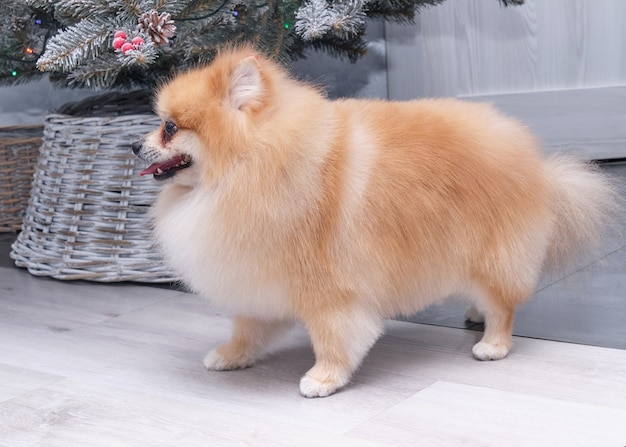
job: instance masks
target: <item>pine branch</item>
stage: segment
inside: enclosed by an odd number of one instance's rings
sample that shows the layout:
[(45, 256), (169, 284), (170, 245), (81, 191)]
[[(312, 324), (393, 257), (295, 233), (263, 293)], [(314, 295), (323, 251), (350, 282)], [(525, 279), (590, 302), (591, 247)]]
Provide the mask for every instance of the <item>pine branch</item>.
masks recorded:
[(71, 22), (75, 22), (87, 18), (95, 16), (104, 16), (116, 11), (111, 8), (110, 3), (106, 0), (59, 0), (56, 5), (55, 10), (55, 14), (60, 18), (65, 18)]
[[(75, 68), (72, 72), (67, 75), (67, 85), (70, 87), (84, 87), (96, 90), (101, 90), (106, 88), (120, 80), (120, 84), (126, 84), (123, 80), (125, 71), (147, 70), (158, 59), (158, 54), (154, 46), (151, 42), (147, 42), (139, 48), (128, 52), (124, 55), (111, 54), (107, 54), (92, 61), (87, 65), (83, 65)], [(128, 83), (128, 87), (133, 83)]]
[(184, 59), (195, 62), (203, 62), (212, 59), (216, 52), (216, 48), (222, 45), (227, 35), (228, 40), (237, 41), (236, 23), (231, 15), (222, 14), (215, 16), (196, 24), (190, 25), (188, 38), (175, 40), (173, 46), (172, 50), (176, 52), (180, 52), (184, 55)]
[(313, 41), (309, 46), (317, 50), (321, 50), (334, 57), (340, 58), (345, 58), (354, 63), (356, 61), (367, 53), (367, 42), (359, 36), (356, 36), (349, 40), (323, 39)]
[[(15, 83), (41, 76), (40, 70), (46, 71), (57, 85), (84, 86), (97, 89), (134, 86), (153, 87), (173, 73), (211, 60), (219, 47), (229, 42), (249, 42), (261, 51), (284, 62), (304, 57), (308, 48), (323, 50), (334, 56), (355, 61), (366, 52), (366, 43), (363, 37), (366, 26), (365, 17), (400, 22), (410, 22), (421, 9), (441, 3), (445, 0), (0, 0), (4, 9), (0, 19), (0, 83)], [(521, 4), (524, 0), (497, 0), (502, 7)], [(119, 37), (114, 47), (113, 34), (122, 30), (127, 37)]]
[(439, 5), (446, 0), (423, 0), (419, 1), (411, 0), (374, 0), (369, 4), (367, 14), (369, 18), (380, 19), (392, 22), (401, 23), (412, 23), (416, 14), (427, 7)]
[(54, 0), (23, 0), (23, 4), (33, 9), (37, 9), (43, 11), (51, 13), (54, 11)]
[(122, 67), (108, 63), (108, 61), (95, 60), (89, 67), (80, 67), (72, 71), (67, 77), (67, 85), (70, 87), (84, 87), (96, 90), (102, 90), (113, 84), (122, 70)]
[(37, 71), (28, 71), (20, 73), (19, 76), (15, 76), (10, 72), (0, 71), (0, 86), (15, 85), (19, 85), (29, 83), (37, 80), (45, 76), (47, 74)]
[(43, 71), (54, 71), (69, 72), (74, 68), (88, 60), (97, 58), (104, 52), (104, 48), (110, 39), (111, 32), (117, 28), (116, 23), (98, 18), (87, 18), (73, 26), (61, 31), (49, 40), (45, 53), (40, 58), (37, 63), (37, 67)]
[(309, 40), (318, 39), (325, 35), (331, 28), (333, 21), (333, 17), (326, 0), (309, 0), (305, 5), (300, 8), (296, 14), (297, 21), (295, 31), (305, 40)]
[(333, 20), (331, 28), (331, 32), (333, 36), (341, 40), (347, 40), (357, 35), (363, 34), (365, 30), (365, 13), (366, 3), (360, 0), (354, 0), (356, 1), (342, 2), (334, 6), (333, 11)]
[(153, 8), (153, 3), (148, 0), (113, 0), (109, 2), (115, 9), (121, 12), (125, 12), (136, 17), (140, 16), (144, 12)]
[(323, 37), (327, 39), (333, 37), (340, 40), (348, 40), (355, 36), (363, 33), (365, 28), (365, 16), (377, 17), (400, 22), (412, 21), (416, 12), (427, 6), (432, 6), (443, 2), (443, 0), (325, 0), (308, 0), (304, 5), (300, 7), (296, 15), (296, 31), (304, 41), (312, 41)]
[(187, 2), (173, 2), (176, 3), (182, 3), (182, 5), (177, 5), (177, 8), (169, 4), (163, 7), (174, 14), (174, 20), (188, 20), (217, 11), (224, 7), (224, 2), (221, 0), (192, 0)]

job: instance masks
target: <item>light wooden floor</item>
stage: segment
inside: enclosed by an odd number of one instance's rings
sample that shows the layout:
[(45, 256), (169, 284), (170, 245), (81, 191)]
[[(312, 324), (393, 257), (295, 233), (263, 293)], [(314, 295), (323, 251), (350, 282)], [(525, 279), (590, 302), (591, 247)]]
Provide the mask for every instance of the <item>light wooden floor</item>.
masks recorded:
[(387, 334), (378, 342), (349, 387), (330, 398), (308, 400), (298, 395), (298, 378), (314, 363), (307, 335), (297, 327), (285, 341), (283, 350), (250, 369), (231, 372), (207, 372), (200, 363), (206, 351), (228, 338), (231, 325), (225, 317), (195, 296), (167, 289), (125, 284), (112, 285), (64, 282), (33, 277), (24, 271), (0, 265), (0, 446), (198, 446), (231, 445), (271, 446), (390, 445), (422, 446), (626, 446), (626, 351), (516, 337), (513, 353), (503, 361), (482, 363), (471, 358), (470, 349), (479, 336), (479, 332), (394, 321), (388, 323)]

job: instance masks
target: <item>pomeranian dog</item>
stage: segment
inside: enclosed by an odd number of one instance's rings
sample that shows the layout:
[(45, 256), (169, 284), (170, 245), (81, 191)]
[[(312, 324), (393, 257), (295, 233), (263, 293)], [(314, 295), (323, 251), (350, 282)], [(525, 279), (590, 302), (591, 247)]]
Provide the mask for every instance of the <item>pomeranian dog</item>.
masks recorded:
[(296, 322), (301, 322), (310, 334), (316, 362), (300, 381), (300, 392), (307, 397), (328, 396), (346, 384), (382, 332), (384, 319), (413, 313), (450, 295), (463, 295), (472, 303), (467, 318), (485, 323), (484, 336), (471, 350), (478, 360), (505, 358), (512, 346), (512, 325), (515, 307), (532, 296), (543, 269), (561, 265), (580, 250), (594, 246), (619, 195), (610, 181), (593, 167), (568, 157), (542, 157), (537, 141), (522, 124), (487, 105), (451, 99), (432, 99), (397, 102), (378, 100), (328, 100), (318, 88), (293, 79), (283, 67), (247, 46), (223, 50), (210, 65), (181, 74), (159, 90), (155, 106), (163, 125), (132, 146), (135, 155), (151, 165), (140, 174), (166, 181), (152, 209), (156, 238), (168, 262), (190, 288), (234, 316), (232, 340), (207, 354), (203, 364), (210, 370), (229, 370), (251, 366), (268, 351), (268, 345)]

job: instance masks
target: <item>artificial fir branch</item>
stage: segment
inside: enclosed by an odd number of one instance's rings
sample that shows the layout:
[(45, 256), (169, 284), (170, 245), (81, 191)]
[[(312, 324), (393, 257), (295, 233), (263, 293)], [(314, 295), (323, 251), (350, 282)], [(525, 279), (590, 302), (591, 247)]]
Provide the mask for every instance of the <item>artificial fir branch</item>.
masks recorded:
[(147, 10), (153, 9), (153, 2), (144, 0), (115, 0), (110, 3), (117, 7), (115, 8), (121, 11), (126, 11), (137, 17)]
[(47, 12), (53, 12), (55, 5), (54, 0), (23, 0), (23, 4), (33, 9), (36, 9)]
[[(185, 3), (174, 15), (174, 20), (191, 20), (197, 17), (199, 17), (221, 10), (225, 5), (222, 0), (193, 0), (180, 3)], [(168, 10), (172, 10), (169, 7)]]
[[(211, 60), (214, 56), (218, 47), (222, 44), (221, 36), (218, 31), (225, 29), (226, 25), (231, 25), (234, 20), (232, 16), (222, 15), (217, 15), (194, 25), (192, 31), (187, 39), (179, 39), (175, 41), (174, 46), (175, 50), (181, 51), (185, 60), (198, 60), (198, 62), (203, 62)], [(237, 41), (240, 37), (235, 34), (236, 27), (230, 26), (229, 29), (232, 30), (232, 34), (228, 36), (229, 40)]]
[(332, 33), (341, 39), (347, 39), (354, 35), (363, 33), (365, 29), (365, 3), (361, 1), (353, 1), (343, 2), (336, 5), (333, 9), (335, 11), (334, 18), (334, 22), (331, 28)]
[(83, 19), (96, 16), (104, 16), (113, 12), (109, 3), (107, 0), (59, 0), (55, 7), (55, 14), (58, 18), (62, 18), (69, 21), (71, 24)]
[(328, 4), (326, 0), (310, 0), (296, 13), (296, 31), (306, 40), (311, 40), (320, 38), (327, 33), (332, 25), (333, 18), (331, 10), (328, 8)]
[(13, 76), (11, 72), (0, 71), (0, 86), (9, 85), (19, 85), (29, 83), (38, 80), (42, 78), (43, 74), (35, 70), (22, 70), (19, 76)]
[[(41, 76), (43, 69), (58, 85), (97, 88), (141, 86), (151, 88), (178, 70), (183, 70), (211, 60), (218, 48), (228, 43), (250, 42), (262, 51), (283, 61), (303, 58), (308, 48), (320, 49), (333, 55), (354, 61), (366, 52), (366, 43), (363, 37), (366, 25), (365, 17), (408, 23), (421, 8), (441, 3), (445, 0), (118, 0), (0, 0), (7, 6), (0, 17), (0, 83), (15, 83)], [(521, 4), (523, 0), (497, 0), (503, 6)], [(118, 31), (123, 32), (123, 38), (114, 36)]]
[(309, 46), (317, 50), (321, 50), (334, 57), (339, 58), (344, 58), (352, 62), (356, 62), (360, 58), (364, 56), (367, 52), (367, 42), (360, 36), (354, 36), (350, 39), (344, 40), (339, 40), (328, 37), (313, 41)]
[(67, 84), (71, 87), (75, 85), (90, 88), (96, 90), (100, 90), (105, 88), (116, 80), (124, 68), (121, 66), (111, 64), (111, 61), (104, 59), (106, 60), (96, 60), (88, 67), (79, 67), (71, 72), (67, 77)]
[(69, 72), (77, 66), (90, 59), (95, 59), (103, 53), (105, 45), (109, 41), (110, 30), (115, 24), (99, 18), (87, 18), (73, 26), (61, 31), (49, 40), (45, 53), (38, 59), (37, 66), (41, 71), (54, 71)]
[[(153, 45), (148, 44), (142, 51), (132, 51), (123, 56), (120, 64), (115, 64), (111, 57), (98, 58), (87, 67), (85, 66), (79, 67), (67, 76), (68, 86), (82, 86), (98, 90), (103, 89), (116, 82), (122, 73), (127, 70), (134, 70), (144, 68), (155, 62), (157, 55)], [(120, 84), (129, 88), (142, 86), (141, 84), (137, 85), (132, 81), (133, 77), (123, 76)]]
[(29, 82), (42, 76), (36, 69), (36, 60), (45, 47), (48, 29), (40, 26), (36, 22), (44, 19), (45, 13), (40, 10), (36, 10), (18, 0), (5, 0), (2, 5), (3, 9), (0, 19), (0, 84), (8, 84)]

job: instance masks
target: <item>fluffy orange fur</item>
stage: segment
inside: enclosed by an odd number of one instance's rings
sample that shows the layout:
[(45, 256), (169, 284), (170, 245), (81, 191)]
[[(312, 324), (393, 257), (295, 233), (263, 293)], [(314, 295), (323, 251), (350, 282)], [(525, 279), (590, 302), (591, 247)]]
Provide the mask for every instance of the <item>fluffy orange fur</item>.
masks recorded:
[(404, 102), (350, 100), (328, 101), (317, 88), (298, 82), (277, 64), (246, 47), (223, 51), (211, 65), (179, 75), (160, 90), (155, 107), (163, 120), (177, 124), (177, 134), (164, 138), (164, 126), (145, 138), (137, 155), (154, 163), (183, 153), (191, 157), (193, 166), (176, 172), (153, 207), (156, 237), (167, 259), (191, 289), (232, 313), (234, 320), (232, 340), (206, 355), (205, 366), (216, 371), (250, 366), (265, 353), (271, 341), (282, 334), (295, 320), (303, 323), (310, 335), (317, 361), (301, 380), (300, 389), (304, 396), (327, 396), (346, 384), (382, 331), (384, 318), (411, 313), (453, 294), (466, 296), (472, 303), (468, 316), (486, 323), (483, 339), (472, 348), (477, 359), (500, 359), (510, 351), (514, 307), (531, 296), (544, 267), (563, 261), (563, 256), (593, 244), (616, 195), (608, 180), (588, 166), (565, 157), (543, 158), (537, 142), (524, 126), (487, 105), (450, 99), (433, 99)]

